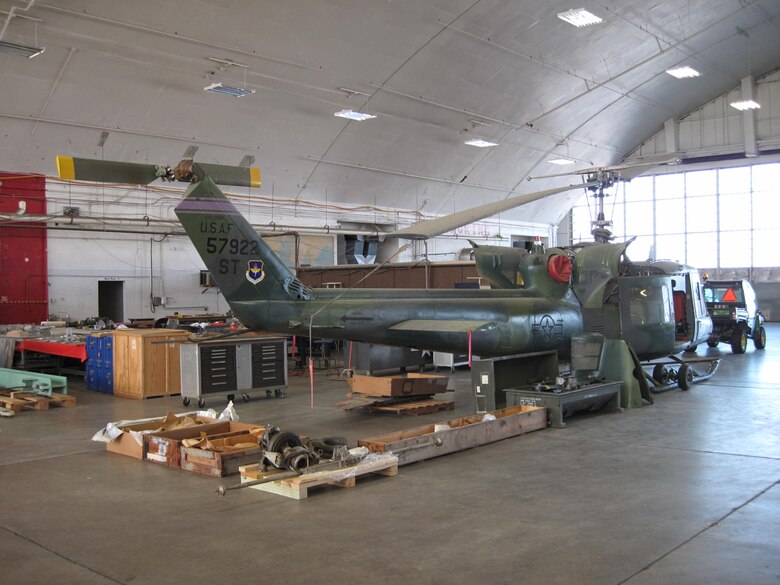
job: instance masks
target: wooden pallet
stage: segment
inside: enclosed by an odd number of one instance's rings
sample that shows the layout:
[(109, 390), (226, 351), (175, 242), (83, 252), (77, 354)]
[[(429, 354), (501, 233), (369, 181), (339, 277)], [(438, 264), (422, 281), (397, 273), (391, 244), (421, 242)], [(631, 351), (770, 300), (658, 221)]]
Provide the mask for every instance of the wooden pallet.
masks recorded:
[[(356, 487), (356, 478), (371, 474), (377, 474), (387, 476), (396, 476), (398, 472), (398, 457), (391, 454), (384, 456), (363, 461), (354, 466), (338, 469), (309, 473), (300, 476), (257, 485), (248, 486), (252, 489), (273, 493), (297, 500), (307, 499), (310, 488), (326, 485), (348, 488)], [(241, 483), (270, 477), (279, 472), (262, 472), (258, 464), (240, 467)]]
[(76, 401), (75, 397), (69, 395), (53, 392), (50, 396), (28, 392), (11, 392), (7, 394), (0, 394), (0, 407), (15, 414), (24, 410), (45, 410), (52, 406), (72, 407), (76, 405)]
[(403, 397), (373, 397), (351, 395), (349, 400), (338, 403), (337, 406), (343, 406), (347, 412), (354, 411), (361, 411), (374, 414), (388, 412), (398, 414), (419, 415), (454, 409), (454, 401), (434, 399), (432, 395), (427, 395)]
[(386, 405), (377, 403), (368, 407), (369, 412), (391, 412), (400, 415), (418, 415), (429, 414), (442, 411), (454, 410), (454, 401), (450, 401), (433, 399), (419, 401), (399, 403)]

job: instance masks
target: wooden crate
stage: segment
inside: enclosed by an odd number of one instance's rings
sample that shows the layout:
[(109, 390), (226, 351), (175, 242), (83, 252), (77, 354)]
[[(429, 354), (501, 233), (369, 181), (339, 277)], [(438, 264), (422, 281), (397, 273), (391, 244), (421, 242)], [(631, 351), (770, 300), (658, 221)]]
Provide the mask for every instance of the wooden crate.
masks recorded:
[(543, 429), (547, 427), (546, 408), (522, 405), (496, 410), (488, 414), (495, 416), (495, 420), (485, 420), (485, 415), (481, 414), (451, 420), (444, 423), (432, 424), (371, 438), (359, 440), (357, 445), (367, 447), (370, 451), (380, 453), (391, 451), (398, 455), (399, 466), (468, 449), (533, 431)]
[(347, 380), (353, 392), (363, 395), (401, 397), (423, 395), (431, 395), (447, 391), (448, 376), (444, 376), (415, 373), (410, 373), (406, 376), (386, 376), (382, 377), (359, 375), (354, 375)]
[(209, 439), (210, 447), (226, 450), (209, 450), (198, 447), (188, 447), (182, 446), (180, 449), (181, 469), (221, 477), (239, 473), (239, 467), (258, 462), (261, 456), (261, 449), (258, 443), (259, 435), (246, 432), (227, 437)]
[(144, 436), (145, 452), (145, 460), (177, 468), (181, 466), (181, 456), (182, 440), (196, 438), (209, 438), (213, 439), (249, 432), (247, 431), (264, 428), (260, 425), (237, 422), (220, 421), (212, 423), (157, 433), (148, 434)]
[[(155, 418), (147, 419), (122, 424), (117, 427), (122, 433), (106, 444), (107, 451), (139, 459), (145, 459), (146, 451), (146, 446), (142, 435), (140, 442), (133, 436), (133, 432), (154, 431), (163, 432), (161, 428), (165, 423), (166, 417), (159, 417)], [(199, 425), (217, 423), (217, 419), (213, 418), (197, 416), (191, 416)], [(178, 415), (183, 418), (190, 415)]]
[(127, 398), (140, 399), (151, 397), (181, 394), (180, 371), (180, 342), (190, 335), (188, 331), (169, 329), (152, 329), (150, 330), (115, 330), (114, 335), (114, 395)]

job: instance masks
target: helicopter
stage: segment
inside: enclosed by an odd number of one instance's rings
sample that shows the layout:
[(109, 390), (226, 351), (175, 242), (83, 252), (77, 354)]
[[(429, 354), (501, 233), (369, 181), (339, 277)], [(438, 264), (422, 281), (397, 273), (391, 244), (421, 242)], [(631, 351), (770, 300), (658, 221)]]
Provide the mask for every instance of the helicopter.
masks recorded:
[(58, 157), (58, 168), (62, 179), (148, 183), (158, 179), (190, 182), (175, 213), (235, 315), (247, 328), (293, 335), (422, 348), (436, 351), (492, 357), (555, 350), (566, 357), (573, 336), (591, 332), (628, 342), (642, 361), (690, 350), (708, 339), (712, 330), (697, 269), (673, 262), (630, 262), (625, 251), (632, 241), (613, 243), (603, 216), (604, 190), (622, 177), (619, 172), (601, 169), (588, 175), (584, 183), (521, 195), (389, 232), (386, 236), (408, 239), (425, 239), (549, 195), (583, 187), (600, 197), (602, 209), (594, 226), (595, 242), (545, 249), (541, 245), (529, 251), (514, 248), (474, 245), (475, 262), (481, 276), (489, 280), (493, 288), (469, 290), (375, 289), (310, 289), (288, 268), (216, 185), (258, 186), (259, 169), (199, 164), (186, 159), (175, 167)]

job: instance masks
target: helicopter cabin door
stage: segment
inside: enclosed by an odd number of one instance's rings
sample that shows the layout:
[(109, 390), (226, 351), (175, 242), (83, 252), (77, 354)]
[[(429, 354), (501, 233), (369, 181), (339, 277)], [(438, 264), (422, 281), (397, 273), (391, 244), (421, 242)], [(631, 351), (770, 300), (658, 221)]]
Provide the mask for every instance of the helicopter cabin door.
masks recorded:
[(675, 345), (675, 322), (671, 278), (666, 276), (619, 277), (619, 287), (621, 330), (621, 337), (630, 344), (642, 360), (654, 356), (659, 357), (672, 353)]

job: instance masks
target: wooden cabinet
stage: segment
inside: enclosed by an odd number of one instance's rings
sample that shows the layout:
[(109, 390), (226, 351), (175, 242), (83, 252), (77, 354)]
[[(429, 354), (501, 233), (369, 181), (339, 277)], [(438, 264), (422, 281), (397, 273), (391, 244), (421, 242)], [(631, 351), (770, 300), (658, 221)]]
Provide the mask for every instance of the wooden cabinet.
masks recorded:
[(180, 394), (181, 390), (180, 373), (180, 345), (190, 335), (188, 331), (169, 329), (149, 329), (147, 330), (115, 330), (114, 335), (114, 395), (122, 397), (140, 399), (149, 397)]

